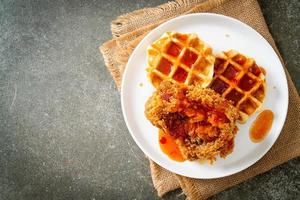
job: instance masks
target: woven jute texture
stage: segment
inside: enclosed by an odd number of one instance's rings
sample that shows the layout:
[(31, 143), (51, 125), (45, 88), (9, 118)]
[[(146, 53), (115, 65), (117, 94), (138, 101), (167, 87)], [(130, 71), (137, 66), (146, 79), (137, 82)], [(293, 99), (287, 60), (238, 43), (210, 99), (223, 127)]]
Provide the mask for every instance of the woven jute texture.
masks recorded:
[[(249, 25), (259, 32), (272, 46), (280, 56), (274, 42), (273, 38), (269, 32), (261, 11), (259, 5), (256, 0), (179, 0), (171, 2), (152, 8), (147, 8), (139, 10), (120, 16), (111, 23), (111, 28), (113, 39), (103, 44), (100, 48), (102, 54), (106, 65), (115, 81), (119, 89), (124, 68), (133, 49), (148, 32), (160, 24), (174, 17), (190, 13), (207, 12), (222, 14), (235, 18)], [(205, 199), (217, 193), (257, 175), (267, 171), (274, 167), (300, 155), (300, 99), (295, 87), (287, 71), (286, 72), (288, 81), (289, 93), (289, 107), (286, 121), (282, 131), (277, 141), (268, 153), (258, 162), (242, 172), (223, 178), (206, 180), (189, 178), (171, 173), (150, 160), (150, 167), (154, 186), (157, 190), (159, 197), (168, 192), (180, 187), (188, 199)]]

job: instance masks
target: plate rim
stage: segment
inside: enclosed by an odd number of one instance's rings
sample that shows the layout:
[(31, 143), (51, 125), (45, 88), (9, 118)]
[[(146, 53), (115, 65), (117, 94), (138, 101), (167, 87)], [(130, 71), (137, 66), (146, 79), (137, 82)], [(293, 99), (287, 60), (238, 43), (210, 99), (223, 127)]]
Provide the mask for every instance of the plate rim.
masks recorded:
[[(289, 105), (289, 96), (288, 83), (287, 76), (285, 71), (283, 62), (280, 56), (271, 45), (260, 33), (250, 26), (243, 22), (237, 19), (227, 16), (219, 14), (206, 12), (204, 13), (195, 13), (183, 15), (176, 17), (166, 21), (155, 28), (148, 33), (139, 43), (131, 54), (126, 65), (122, 78), (121, 87), (121, 104), (123, 117), (127, 127), (131, 136), (135, 142), (145, 155), (146, 155), (152, 160), (162, 167), (174, 173), (187, 177), (199, 179), (213, 179), (220, 178), (232, 175), (238, 173), (247, 169), (262, 159), (270, 150), (276, 142), (282, 130), (285, 123)], [(125, 106), (124, 97), (125, 99), (124, 89), (126, 82), (125, 82), (129, 69), (128, 65), (132, 62), (133, 56), (147, 39), (151, 35), (163, 27), (170, 23), (174, 23), (174, 21), (184, 18), (194, 17), (192, 16), (206, 16), (221, 17), (239, 24), (248, 28), (255, 32), (260, 38), (266, 42), (273, 52), (277, 57), (280, 63), (282, 72), (284, 76), (283, 76), (285, 80), (283, 80), (285, 86), (283, 86), (286, 90), (286, 108), (282, 111), (285, 119), (281, 121), (283, 122), (279, 125), (278, 132), (279, 132), (275, 137), (274, 142), (267, 149), (264, 153), (257, 157), (254, 161), (242, 168), (231, 173), (229, 173), (219, 176), (202, 177), (198, 176), (191, 176), (174, 170), (169, 168), (156, 159), (146, 150), (133, 133), (133, 131), (129, 125), (129, 124), (125, 110)]]

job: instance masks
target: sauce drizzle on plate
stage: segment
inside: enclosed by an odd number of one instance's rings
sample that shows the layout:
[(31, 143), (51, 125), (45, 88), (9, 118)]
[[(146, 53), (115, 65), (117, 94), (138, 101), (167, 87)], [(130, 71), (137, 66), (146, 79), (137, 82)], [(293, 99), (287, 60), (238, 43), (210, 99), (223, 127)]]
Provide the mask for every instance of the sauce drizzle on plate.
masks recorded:
[(260, 142), (266, 137), (272, 126), (274, 115), (272, 111), (270, 110), (265, 110), (259, 114), (253, 123), (250, 128), (250, 140), (256, 143)]
[(169, 158), (178, 162), (181, 162), (185, 161), (185, 160), (182, 155), (176, 143), (174, 138), (169, 134), (164, 132), (165, 131), (159, 130), (159, 144), (161, 149)]

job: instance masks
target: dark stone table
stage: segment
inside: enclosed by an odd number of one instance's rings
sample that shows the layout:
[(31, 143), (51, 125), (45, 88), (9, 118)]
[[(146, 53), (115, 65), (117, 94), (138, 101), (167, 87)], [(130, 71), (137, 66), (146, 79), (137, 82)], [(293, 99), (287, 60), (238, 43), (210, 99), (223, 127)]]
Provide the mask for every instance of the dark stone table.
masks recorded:
[[(0, 0), (0, 196), (0, 200), (21, 199), (32, 200), (47, 199), (159, 199), (152, 185), (148, 167), (148, 161), (129, 135), (121, 113), (120, 96), (97, 48), (103, 42), (111, 38), (110, 29), (110, 21), (121, 14), (148, 6), (157, 5), (165, 1), (118, 1), (114, 0), (104, 1), (78, 1)], [(299, 92), (300, 88), (300, 56), (299, 52), (300, 14), (299, 0), (283, 1), (262, 0), (260, 3), (267, 22)], [(300, 159), (295, 159), (266, 173), (216, 195), (211, 199), (295, 199), (299, 197), (300, 173), (299, 167)], [(165, 199), (184, 198), (178, 190), (164, 197)]]

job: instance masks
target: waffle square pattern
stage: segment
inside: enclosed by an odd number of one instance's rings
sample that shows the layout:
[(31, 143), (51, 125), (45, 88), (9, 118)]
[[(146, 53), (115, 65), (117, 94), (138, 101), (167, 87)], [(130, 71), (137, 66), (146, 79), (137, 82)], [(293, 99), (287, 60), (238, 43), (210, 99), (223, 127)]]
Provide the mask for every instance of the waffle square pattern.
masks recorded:
[(184, 34), (173, 32), (166, 32), (163, 36), (149, 46), (147, 51), (148, 61), (148, 67), (147, 69), (149, 78), (152, 84), (157, 88), (163, 80), (167, 80), (176, 83), (188, 85), (199, 84), (203, 87), (207, 87), (212, 80), (214, 67), (215, 58), (212, 53), (212, 48), (204, 42), (195, 34)]
[(252, 114), (260, 108), (266, 95), (266, 91), (265, 70), (257, 65), (254, 59), (245, 56), (241, 54), (234, 50), (229, 50), (231, 51), (221, 53), (217, 56), (214, 65), (214, 73), (213, 80), (209, 87), (216, 91), (228, 100), (232, 101), (233, 105), (238, 108), (240, 116), (239, 121), (241, 123), (245, 123), (251, 114)]

